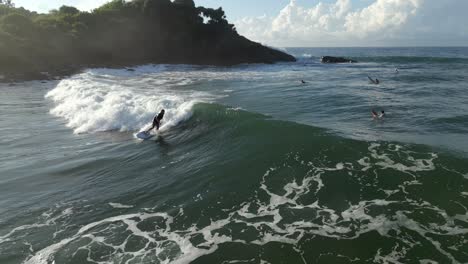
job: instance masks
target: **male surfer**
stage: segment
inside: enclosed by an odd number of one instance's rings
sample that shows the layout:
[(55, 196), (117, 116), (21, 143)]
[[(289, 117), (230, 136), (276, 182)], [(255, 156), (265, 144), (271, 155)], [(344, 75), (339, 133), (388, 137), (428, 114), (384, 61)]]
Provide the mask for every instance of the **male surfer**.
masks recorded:
[(303, 84), (305, 84), (307, 83), (303, 80), (301, 80), (302, 85)]
[(154, 117), (152, 127), (147, 130), (146, 133), (147, 133), (156, 127), (157, 130), (159, 130), (160, 125), (165, 113), (165, 111), (163, 108), (160, 113), (156, 116)]
[(372, 115), (374, 119), (383, 119), (383, 118), (385, 115), (385, 113), (383, 109), (379, 115), (375, 110), (370, 111), (372, 112)]
[(368, 79), (374, 84), (379, 84), (380, 82), (377, 78), (374, 80), (369, 76), (368, 75)]

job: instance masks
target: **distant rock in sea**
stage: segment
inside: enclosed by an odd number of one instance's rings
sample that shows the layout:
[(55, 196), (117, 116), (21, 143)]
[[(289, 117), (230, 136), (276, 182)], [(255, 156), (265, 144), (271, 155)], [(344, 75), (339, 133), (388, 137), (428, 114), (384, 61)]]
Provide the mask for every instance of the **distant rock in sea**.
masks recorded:
[(322, 58), (321, 56), (321, 63), (356, 63), (357, 61), (351, 59), (340, 57), (327, 56), (323, 56)]

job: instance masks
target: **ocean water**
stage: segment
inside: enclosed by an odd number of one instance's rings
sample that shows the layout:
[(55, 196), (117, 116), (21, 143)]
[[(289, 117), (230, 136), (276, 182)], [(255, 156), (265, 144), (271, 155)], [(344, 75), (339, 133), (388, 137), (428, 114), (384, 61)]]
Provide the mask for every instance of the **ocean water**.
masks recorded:
[[(56, 264), (65, 263), (352, 263), (468, 263), (468, 48), (295, 48), (286, 50), (298, 58), (296, 63), (261, 64), (224, 67), (177, 65), (143, 65), (130, 72), (124, 69), (94, 69), (57, 81), (0, 84), (0, 263)], [(162, 108), (167, 110), (158, 136), (146, 141), (135, 140), (134, 134), (151, 123), (152, 118)], [(321, 55), (348, 56), (360, 63), (327, 65), (318, 63)], [(386, 111), (385, 120), (372, 120), (371, 109)], [(382, 80), (380, 85), (370, 84), (366, 76)]]

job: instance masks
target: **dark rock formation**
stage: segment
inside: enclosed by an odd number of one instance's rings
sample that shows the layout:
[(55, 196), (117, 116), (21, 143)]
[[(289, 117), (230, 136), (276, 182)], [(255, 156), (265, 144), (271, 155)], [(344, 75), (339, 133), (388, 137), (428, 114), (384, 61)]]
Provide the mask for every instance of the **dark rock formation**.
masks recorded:
[(321, 59), (321, 63), (355, 63), (358, 62), (354, 60), (341, 57), (325, 56), (324, 55)]

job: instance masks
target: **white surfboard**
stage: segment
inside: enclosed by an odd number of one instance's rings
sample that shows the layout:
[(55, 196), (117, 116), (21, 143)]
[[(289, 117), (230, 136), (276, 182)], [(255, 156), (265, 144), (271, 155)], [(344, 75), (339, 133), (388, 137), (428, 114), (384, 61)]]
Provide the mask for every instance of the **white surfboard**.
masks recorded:
[(143, 131), (136, 133), (134, 136), (139, 139), (144, 140), (150, 139), (151, 138), (155, 136), (156, 135), (149, 132)]

